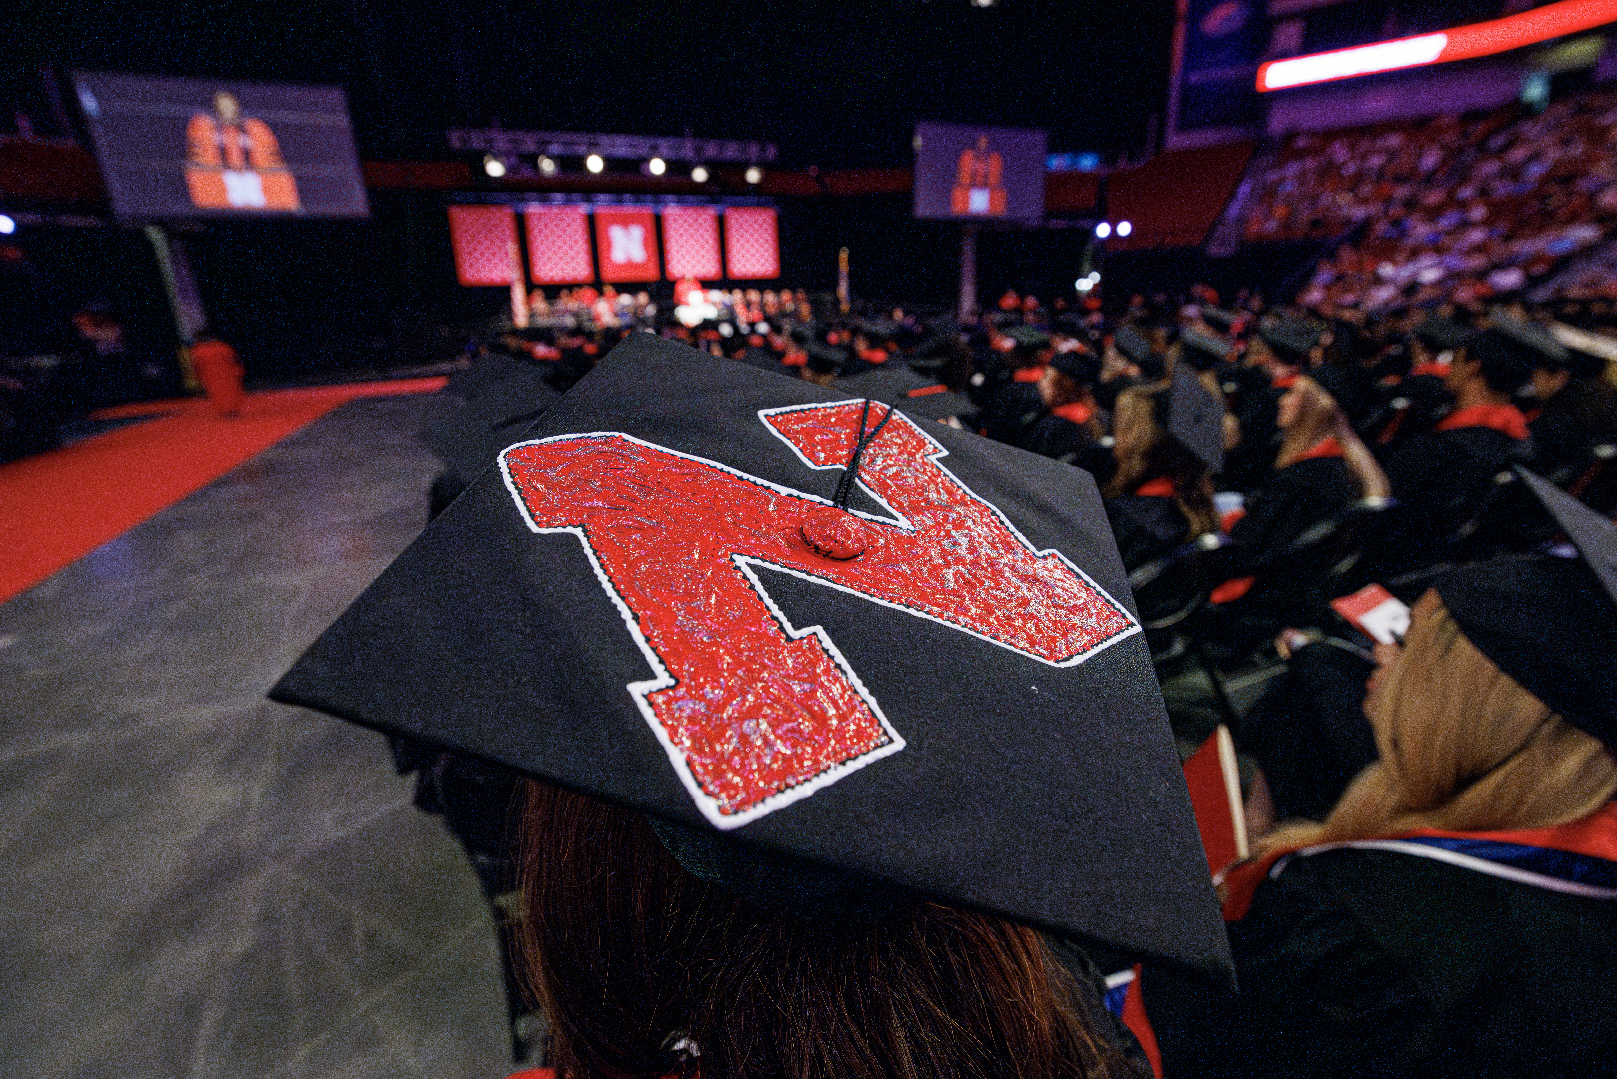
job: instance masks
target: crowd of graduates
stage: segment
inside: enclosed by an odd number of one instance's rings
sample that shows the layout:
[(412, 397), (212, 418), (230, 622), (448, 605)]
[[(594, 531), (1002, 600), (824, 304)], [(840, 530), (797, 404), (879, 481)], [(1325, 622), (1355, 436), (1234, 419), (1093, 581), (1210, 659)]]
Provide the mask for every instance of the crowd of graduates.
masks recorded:
[[(1536, 612), (1546, 585), (1536, 577), (1489, 610), (1526, 628), (1502, 646), (1464, 605), (1451, 577), (1473, 571), (1488, 582), (1572, 549), (1600, 574), (1610, 535), (1580, 538), (1567, 524), (1567, 504), (1608, 533), (1617, 504), (1617, 395), (1609, 341), (1554, 321), (1548, 309), (1438, 307), (1324, 321), (1302, 307), (1267, 308), (1254, 296), (1225, 308), (1201, 285), (1184, 297), (1138, 296), (1112, 319), (1094, 303), (1055, 313), (1010, 294), (991, 311), (967, 319), (840, 313), (804, 298), (768, 313), (745, 295), (693, 318), (651, 317), (639, 326), (518, 330), (490, 343), (450, 388), (469, 401), (463, 413), (425, 434), (450, 467), (434, 489), (435, 510), (446, 506), (507, 443), (616, 344), (638, 332), (659, 334), (752, 369), (817, 384), (1083, 469), (1101, 493), (1182, 756), (1189, 756), (1222, 724), (1234, 733), (1244, 817), (1256, 852), (1225, 881), (1238, 913), (1232, 932), (1244, 995), (1232, 998), (1147, 967), (1143, 981), (1170, 1075), (1325, 1074), (1365, 1054), (1372, 1074), (1510, 1074), (1545, 1048), (1528, 995), (1546, 966), (1611, 956), (1617, 834), (1607, 801), (1617, 789), (1608, 687), (1598, 688), (1613, 649), (1614, 603), (1578, 577), (1571, 611)], [(1286, 901), (1260, 889), (1254, 916), (1240, 921), (1265, 873), (1328, 840), (1362, 841), (1419, 828), (1586, 858), (1570, 871), (1581, 880), (1470, 924), (1469, 904), (1498, 904), (1497, 886), (1427, 872), (1350, 867), (1345, 880), (1291, 871)], [(457, 830), (486, 861), (491, 895), (500, 887), (504, 834), (486, 824), (514, 777), (400, 743), (400, 767), (421, 769), (423, 805), (463, 819)], [(1395, 641), (1434, 669), (1399, 682), (1431, 715), (1396, 729), (1372, 687), (1389, 665), (1383, 639), (1341, 604), (1366, 589), (1415, 607)], [(1613, 1047), (1617, 1016), (1579, 969), (1551, 993), (1565, 1061), (1585, 1061)], [(1513, 959), (1452, 955), (1468, 928)], [(1404, 790), (1417, 766), (1445, 773), (1417, 797)], [(1569, 705), (1537, 680), (1545, 663), (1559, 663), (1550, 681), (1573, 686)], [(1396, 912), (1407, 908), (1429, 921), (1416, 930)], [(1573, 839), (1542, 826), (1572, 822)], [(1452, 675), (1463, 652), (1470, 682)]]

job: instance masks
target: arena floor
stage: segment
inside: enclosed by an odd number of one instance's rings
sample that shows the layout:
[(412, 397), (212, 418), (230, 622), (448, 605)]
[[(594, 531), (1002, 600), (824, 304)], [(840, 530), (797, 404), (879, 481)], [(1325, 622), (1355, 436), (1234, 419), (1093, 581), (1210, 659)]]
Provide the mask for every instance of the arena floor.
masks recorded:
[(356, 400), (328, 414), (0, 607), (0, 1070), (32, 1079), (152, 1079), (505, 1076), (511, 1069), (494, 929), (468, 862), (440, 824), (411, 806), (411, 780), (395, 776), (382, 736), (262, 698), (279, 673), (423, 527), (433, 460), (412, 434), (447, 403), (429, 395)]

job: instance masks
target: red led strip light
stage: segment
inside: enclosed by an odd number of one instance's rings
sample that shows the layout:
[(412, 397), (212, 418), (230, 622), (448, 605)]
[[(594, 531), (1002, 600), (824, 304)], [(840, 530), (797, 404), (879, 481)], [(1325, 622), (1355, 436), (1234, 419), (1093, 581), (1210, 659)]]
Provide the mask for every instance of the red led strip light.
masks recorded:
[(1533, 10), (1495, 20), (1452, 28), (1446, 31), (1268, 62), (1258, 68), (1257, 89), (1262, 92), (1362, 76), (1369, 74), (1494, 55), (1561, 36), (1592, 29), (1617, 20), (1617, 0), (1563, 0)]

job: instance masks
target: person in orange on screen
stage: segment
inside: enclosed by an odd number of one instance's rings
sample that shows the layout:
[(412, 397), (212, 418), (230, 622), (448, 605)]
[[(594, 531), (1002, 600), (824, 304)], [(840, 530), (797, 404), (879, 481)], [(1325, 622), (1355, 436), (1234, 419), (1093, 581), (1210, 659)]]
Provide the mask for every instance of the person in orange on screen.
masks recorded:
[(243, 118), (238, 100), (230, 93), (215, 94), (213, 114), (194, 113), (187, 126), (188, 155), (185, 169), (187, 184), (194, 205), (204, 209), (226, 209), (297, 210), (301, 208), (295, 179), (285, 166), (277, 140), (266, 123), (253, 117)]
[(208, 399), (222, 416), (232, 417), (240, 415), (243, 399), (243, 382), (244, 370), (234, 349), (211, 330), (204, 329), (197, 336), (190, 349), (190, 355), (194, 369)]
[(959, 169), (951, 200), (951, 212), (956, 215), (976, 215), (1003, 216), (1006, 211), (1006, 197), (1002, 182), (1003, 165), (1001, 153), (988, 150), (988, 135), (979, 135), (975, 147), (962, 151), (959, 160)]

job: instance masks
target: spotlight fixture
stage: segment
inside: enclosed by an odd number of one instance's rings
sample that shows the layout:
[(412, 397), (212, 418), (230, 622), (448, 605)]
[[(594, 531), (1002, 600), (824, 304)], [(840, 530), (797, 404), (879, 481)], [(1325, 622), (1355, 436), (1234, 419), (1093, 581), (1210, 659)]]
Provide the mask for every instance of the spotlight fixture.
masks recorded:
[(1112, 227), (1109, 222), (1103, 221), (1097, 224), (1094, 229), (1094, 235), (1100, 239), (1105, 239), (1111, 235)]
[(541, 155), (538, 159), (537, 164), (539, 172), (544, 176), (548, 177), (555, 175), (558, 170), (557, 164), (553, 159), (546, 155)]
[(505, 176), (507, 171), (505, 162), (492, 154), (487, 154), (483, 162), (483, 168), (487, 176), (498, 179)]
[(598, 174), (604, 171), (605, 165), (604, 157), (597, 153), (591, 153), (586, 157), (585, 162), (586, 169), (593, 174)]
[(709, 179), (709, 173), (706, 167), (702, 165), (696, 165), (692, 170), (690, 174), (692, 181), (699, 183), (706, 183)]
[(647, 164), (647, 169), (650, 174), (654, 176), (662, 176), (666, 171), (666, 163), (661, 157), (652, 157)]
[(0, 214), (0, 235), (9, 235), (15, 232), (17, 226), (15, 220), (8, 215)]
[(1118, 223), (1116, 227), (1116, 232), (1119, 237), (1128, 237), (1132, 231), (1132, 222), (1125, 220)]
[(1094, 283), (1088, 276), (1075, 280), (1075, 289), (1079, 292), (1088, 292), (1094, 287)]
[(763, 177), (762, 169), (754, 165), (748, 168), (745, 173), (745, 180), (748, 185), (756, 185), (760, 183)]

